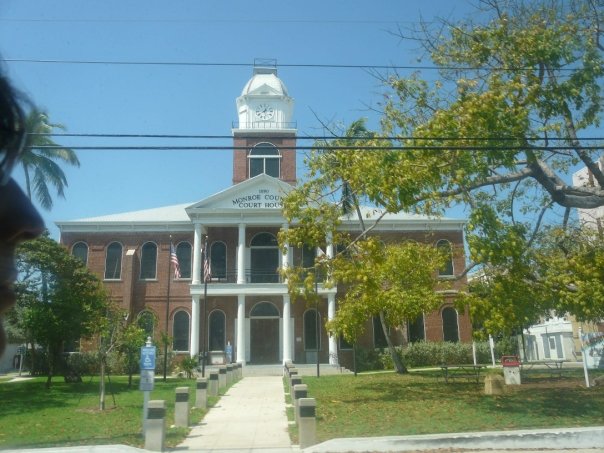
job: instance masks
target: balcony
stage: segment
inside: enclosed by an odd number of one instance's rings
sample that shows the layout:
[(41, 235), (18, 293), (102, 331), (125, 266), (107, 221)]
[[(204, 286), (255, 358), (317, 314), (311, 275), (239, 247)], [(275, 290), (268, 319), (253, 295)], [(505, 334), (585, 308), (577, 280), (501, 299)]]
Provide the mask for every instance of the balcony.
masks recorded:
[[(278, 271), (272, 271), (245, 269), (245, 283), (283, 283), (283, 279)], [(230, 271), (214, 274), (213, 272), (210, 283), (237, 283), (237, 270), (230, 270)]]

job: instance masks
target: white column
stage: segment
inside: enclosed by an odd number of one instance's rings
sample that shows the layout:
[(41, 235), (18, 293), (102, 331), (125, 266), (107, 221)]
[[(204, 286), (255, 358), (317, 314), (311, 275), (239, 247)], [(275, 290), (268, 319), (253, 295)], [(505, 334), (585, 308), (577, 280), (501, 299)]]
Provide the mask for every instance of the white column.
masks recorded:
[(237, 273), (237, 284), (246, 284), (245, 271), (245, 238), (246, 224), (240, 223), (238, 231), (238, 255), (237, 266), (238, 264)]
[(192, 280), (192, 284), (200, 284), (201, 266), (202, 227), (200, 223), (194, 223), (194, 240), (193, 251), (194, 249), (193, 258), (193, 265)]
[[(337, 365), (336, 361), (337, 355), (337, 348), (336, 337), (332, 334), (329, 338), (329, 363), (333, 365)], [(331, 321), (335, 316), (336, 305), (335, 300), (335, 294), (328, 294), (328, 320)]]
[(245, 295), (239, 293), (238, 298), (237, 323), (237, 342), (236, 361), (240, 363), (245, 364), (246, 359), (245, 342), (246, 338), (245, 331)]
[(287, 361), (292, 360), (291, 353), (291, 331), (290, 326), (291, 310), (290, 295), (286, 293), (283, 297), (283, 364)]
[(200, 315), (200, 295), (193, 295), (192, 298), (191, 323), (190, 346), (190, 357), (196, 357), (199, 353)]
[[(283, 270), (287, 270), (287, 268), (291, 267), (292, 263), (293, 263), (292, 256), (292, 251), (289, 245), (289, 243), (285, 243), (284, 246), (284, 250), (282, 253), (282, 259), (281, 257), (282, 266)], [(283, 230), (286, 231), (288, 230), (289, 226), (288, 224), (283, 224), (282, 227)]]

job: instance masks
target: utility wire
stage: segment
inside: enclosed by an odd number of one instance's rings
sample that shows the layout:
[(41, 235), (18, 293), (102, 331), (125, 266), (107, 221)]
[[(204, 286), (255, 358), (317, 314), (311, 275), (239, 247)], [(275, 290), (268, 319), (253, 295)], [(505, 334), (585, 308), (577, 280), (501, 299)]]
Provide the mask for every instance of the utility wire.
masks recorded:
[[(357, 146), (353, 145), (345, 146), (335, 146), (325, 145), (320, 147), (312, 146), (280, 146), (279, 149), (284, 150), (311, 150), (319, 148), (326, 150), (349, 150), (372, 151), (471, 151), (522, 151), (528, 149), (538, 151), (574, 151), (577, 147), (569, 146), (460, 146)], [(250, 146), (231, 146), (201, 145), (179, 146), (166, 145), (146, 146), (78, 146), (54, 145), (34, 146), (35, 149), (48, 150), (69, 148), (73, 150), (249, 150)], [(581, 150), (604, 150), (604, 145), (598, 146), (582, 146)]]
[[(254, 67), (253, 63), (187, 62), (151, 61), (123, 61), (109, 60), (41, 59), (9, 58), (4, 58), (5, 62), (20, 63), (62, 64), (101, 65), (132, 66), (173, 66), (196, 67)], [(303, 63), (281, 64), (277, 67), (294, 68), (329, 69), (351, 69), (374, 70), (396, 69), (397, 70), (428, 70), (477, 71), (481, 70), (498, 71), (537, 71), (539, 68), (531, 67), (508, 67), (498, 68), (494, 67), (434, 66), (410, 65), (390, 65), (368, 64), (321, 64)], [(558, 71), (576, 71), (576, 69), (570, 68), (557, 68)]]
[[(497, 137), (493, 136), (479, 137), (460, 137), (444, 136), (424, 137), (402, 136), (381, 136), (377, 137), (355, 136), (305, 136), (286, 137), (298, 140), (397, 140), (409, 140), (426, 141), (430, 140), (439, 141), (513, 141), (517, 140), (538, 141), (569, 141), (576, 138), (568, 137)], [(175, 134), (121, 134), (99, 133), (76, 133), (50, 132), (48, 133), (28, 133), (28, 135), (35, 136), (40, 136), (98, 138), (159, 138), (182, 139), (232, 139), (234, 135), (197, 135)], [(257, 135), (236, 135), (235, 138), (248, 139), (275, 139), (274, 135), (267, 136)], [(604, 137), (580, 137), (576, 140), (585, 141), (604, 141)]]

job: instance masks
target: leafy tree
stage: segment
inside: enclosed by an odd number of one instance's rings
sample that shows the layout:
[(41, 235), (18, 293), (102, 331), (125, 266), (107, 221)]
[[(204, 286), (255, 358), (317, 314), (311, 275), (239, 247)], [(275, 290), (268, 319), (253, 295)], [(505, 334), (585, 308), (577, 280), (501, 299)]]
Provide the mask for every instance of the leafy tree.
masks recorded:
[(65, 130), (64, 125), (50, 122), (47, 113), (34, 108), (28, 115), (26, 121), (26, 128), (27, 134), (21, 161), (25, 176), (25, 185), (28, 197), (32, 200), (32, 191), (44, 209), (50, 210), (54, 204), (50, 193), (49, 184), (55, 188), (58, 196), (65, 198), (64, 189), (68, 186), (65, 174), (56, 161), (61, 161), (65, 163), (79, 167), (80, 163), (75, 153), (72, 149), (64, 147), (52, 148), (44, 148), (50, 146), (55, 147), (60, 146), (47, 135), (56, 129)]
[(437, 274), (444, 261), (438, 250), (431, 245), (412, 242), (384, 245), (377, 237), (369, 237), (353, 246), (348, 253), (337, 256), (331, 264), (333, 281), (344, 284), (347, 288), (344, 297), (339, 300), (337, 315), (328, 325), (328, 329), (341, 335), (352, 343), (364, 330), (367, 320), (379, 316), (390, 354), (398, 373), (404, 373), (408, 370), (397, 353), (388, 328), (400, 326), (405, 320), (415, 319), (423, 313), (435, 310), (443, 303), (443, 294), (435, 290), (438, 286)]
[[(547, 0), (526, 2), (513, 0), (479, 0), (477, 10), (469, 19), (456, 22), (441, 21), (435, 27), (422, 23), (418, 30), (400, 31), (401, 38), (417, 40), (423, 47), (424, 55), (439, 71), (437, 77), (381, 75), (388, 88), (379, 132), (369, 132), (355, 122), (344, 137), (318, 143), (308, 158), (309, 179), (290, 194), (285, 202), (286, 215), (303, 225), (298, 233), (293, 227), (287, 234), (289, 243), (307, 242), (319, 244), (327, 232), (337, 238), (336, 221), (341, 214), (342, 200), (355, 199), (384, 213), (411, 212), (438, 216), (452, 206), (465, 206), (470, 212), (467, 233), (471, 264), (457, 278), (476, 266), (488, 277), (474, 285), (474, 294), (459, 301), (469, 303), (475, 318), (490, 332), (517, 330), (547, 312), (567, 308), (582, 316), (589, 312), (572, 301), (579, 288), (576, 284), (562, 285), (571, 272), (591, 273), (598, 261), (579, 260), (585, 269), (562, 267), (565, 254), (547, 245), (543, 234), (557, 224), (568, 227), (571, 208), (595, 208), (604, 205), (604, 175), (598, 163), (602, 148), (581, 137), (600, 124), (603, 106), (601, 89), (604, 77), (602, 34), (604, 5), (596, 0)], [(587, 166), (592, 176), (588, 187), (571, 185), (569, 172), (577, 165)], [(363, 240), (376, 223), (364, 221), (361, 231), (349, 243)], [(557, 283), (553, 273), (560, 272)]]
[(106, 325), (106, 314), (109, 307), (108, 297), (97, 278), (87, 270), (80, 260), (70, 255), (65, 248), (47, 236), (23, 243), (17, 250), (17, 266), (19, 273), (19, 278), (16, 284), (17, 298), (17, 308), (8, 321), (15, 323), (33, 345), (40, 345), (46, 350), (48, 358), (48, 371), (47, 388), (51, 385), (52, 376), (57, 372), (64, 346), (102, 331)]
[(122, 329), (119, 335), (117, 350), (124, 357), (128, 376), (128, 386), (132, 387), (132, 376), (139, 371), (140, 349), (146, 342), (146, 334), (144, 329), (140, 327), (135, 323), (130, 323)]

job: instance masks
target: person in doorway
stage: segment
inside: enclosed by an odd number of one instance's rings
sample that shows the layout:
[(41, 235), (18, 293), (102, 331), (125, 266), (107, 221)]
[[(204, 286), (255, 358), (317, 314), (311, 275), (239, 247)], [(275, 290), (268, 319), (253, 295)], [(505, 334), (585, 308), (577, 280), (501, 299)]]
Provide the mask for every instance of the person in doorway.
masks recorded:
[(15, 248), (20, 242), (37, 237), (44, 231), (44, 223), (41, 217), (29, 200), (11, 177), (12, 170), (19, 161), (25, 140), (25, 115), (17, 94), (6, 77), (0, 73), (0, 357), (4, 352), (6, 345), (6, 337), (2, 324), (2, 318), (5, 312), (15, 304), (15, 294), (13, 287), (17, 274), (15, 266)]
[(226, 351), (226, 356), (227, 364), (228, 364), (232, 363), (232, 359), (233, 349), (231, 344), (230, 341), (227, 341)]

